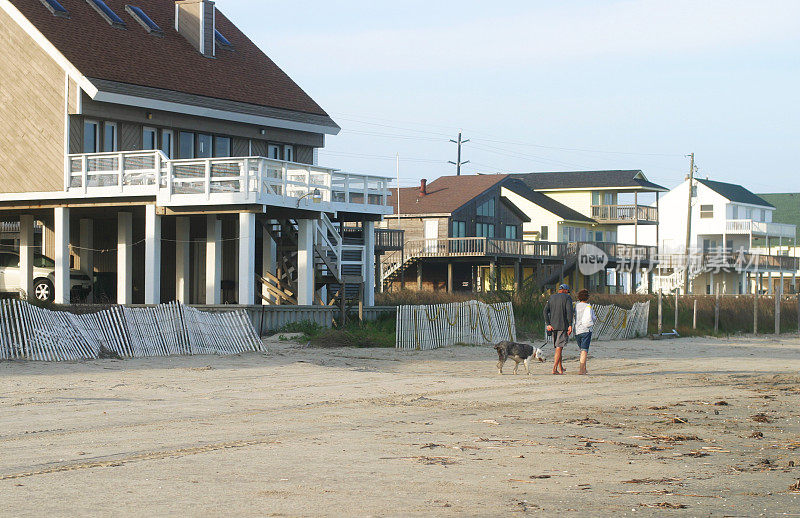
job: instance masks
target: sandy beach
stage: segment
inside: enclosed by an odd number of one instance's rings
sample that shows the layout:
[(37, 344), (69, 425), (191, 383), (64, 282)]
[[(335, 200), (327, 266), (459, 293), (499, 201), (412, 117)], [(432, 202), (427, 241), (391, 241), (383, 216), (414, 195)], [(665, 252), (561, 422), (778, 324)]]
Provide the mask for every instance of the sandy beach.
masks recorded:
[(588, 377), (577, 377), (577, 350), (572, 342), (565, 376), (549, 376), (550, 364), (535, 364), (532, 375), (512, 375), (512, 362), (499, 377), (493, 348), (459, 347), (408, 353), (382, 349), (320, 349), (280, 340), (268, 340), (269, 352), (228, 357), (185, 357), (55, 364), (0, 362), (0, 513), (4, 516), (221, 516), (403, 516), (442, 515), (477, 516), (519, 514), (563, 515), (800, 516), (800, 493), (788, 490), (800, 477), (800, 339), (743, 338), (594, 343)]

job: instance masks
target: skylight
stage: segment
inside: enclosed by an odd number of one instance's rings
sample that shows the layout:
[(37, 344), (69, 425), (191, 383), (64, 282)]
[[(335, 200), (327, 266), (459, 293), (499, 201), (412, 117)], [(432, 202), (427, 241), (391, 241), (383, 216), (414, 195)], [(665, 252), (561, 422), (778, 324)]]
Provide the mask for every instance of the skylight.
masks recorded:
[(232, 45), (230, 41), (221, 34), (219, 30), (215, 29), (215, 37), (216, 43), (222, 47), (222, 48), (226, 48), (231, 49)]
[(91, 6), (111, 25), (115, 27), (125, 29), (126, 25), (122, 19), (112, 10), (107, 6), (103, 0), (85, 0)]
[(55, 16), (65, 18), (69, 18), (69, 14), (67, 10), (56, 0), (40, 0), (43, 5)]
[(163, 37), (164, 33), (156, 23), (139, 7), (131, 5), (126, 5), (125, 10), (150, 34)]

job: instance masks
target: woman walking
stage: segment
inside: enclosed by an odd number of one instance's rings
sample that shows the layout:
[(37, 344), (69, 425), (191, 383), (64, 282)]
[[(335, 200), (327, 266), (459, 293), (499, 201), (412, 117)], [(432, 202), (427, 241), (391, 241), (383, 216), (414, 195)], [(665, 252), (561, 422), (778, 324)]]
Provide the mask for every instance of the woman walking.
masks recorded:
[(575, 326), (574, 330), (577, 343), (580, 349), (580, 360), (579, 375), (587, 375), (587, 363), (588, 353), (591, 341), (593, 326), (597, 319), (592, 307), (588, 302), (589, 296), (588, 290), (584, 289), (579, 291), (578, 296), (578, 302), (575, 309)]

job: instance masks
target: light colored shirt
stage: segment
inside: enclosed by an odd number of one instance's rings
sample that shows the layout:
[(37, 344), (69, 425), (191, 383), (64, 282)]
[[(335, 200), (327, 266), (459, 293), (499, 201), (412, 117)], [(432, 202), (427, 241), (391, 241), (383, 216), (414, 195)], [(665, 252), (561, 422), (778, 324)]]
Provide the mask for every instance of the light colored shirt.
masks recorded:
[(592, 331), (594, 325), (597, 320), (597, 318), (591, 305), (585, 302), (579, 302), (576, 304), (575, 319), (575, 326), (574, 333), (575, 335), (587, 333)]

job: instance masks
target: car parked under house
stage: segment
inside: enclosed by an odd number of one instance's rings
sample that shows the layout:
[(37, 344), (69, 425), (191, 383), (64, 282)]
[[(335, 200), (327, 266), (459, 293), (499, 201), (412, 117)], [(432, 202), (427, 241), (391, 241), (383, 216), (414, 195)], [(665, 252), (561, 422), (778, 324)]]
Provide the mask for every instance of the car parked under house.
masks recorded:
[[(317, 165), (317, 150), (340, 129), (329, 115), (208, 0), (140, 0), (135, 7), (118, 0), (0, 0), (0, 73), (4, 78), (4, 101), (0, 105), (0, 221), (19, 223), (21, 291), (31, 294), (36, 252), (54, 261), (53, 284), (55, 302), (69, 302), (71, 265), (92, 277), (94, 300), (152, 304), (175, 299), (187, 303), (329, 304), (348, 284), (362, 286), (366, 304), (372, 304), (374, 291), (374, 225), (388, 211), (386, 177), (352, 174)], [(44, 228), (41, 244), (34, 243), (33, 230), (38, 221)]]

